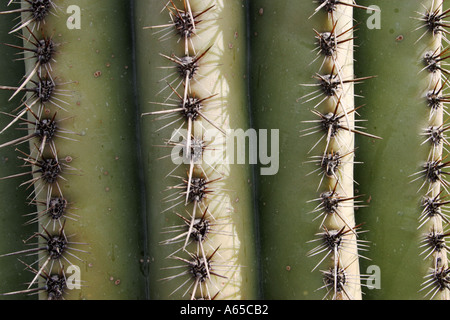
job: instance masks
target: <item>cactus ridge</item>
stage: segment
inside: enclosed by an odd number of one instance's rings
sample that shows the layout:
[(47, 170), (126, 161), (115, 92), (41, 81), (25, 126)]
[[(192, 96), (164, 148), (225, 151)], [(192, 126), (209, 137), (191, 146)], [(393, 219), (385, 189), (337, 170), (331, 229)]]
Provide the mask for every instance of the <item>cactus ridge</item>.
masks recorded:
[[(197, 49), (194, 40), (208, 21), (214, 21), (216, 6), (206, 4), (201, 8), (192, 5), (192, 1), (184, 0), (179, 7), (175, 1), (169, 0), (162, 11), (169, 13), (169, 22), (166, 24), (144, 27), (144, 29), (157, 29), (155, 33), (160, 41), (168, 41), (175, 37), (182, 46), (183, 56), (160, 54), (161, 57), (174, 64), (168, 68), (170, 73), (159, 81), (167, 83), (156, 95), (170, 90), (163, 102), (150, 102), (153, 104), (165, 106), (165, 110), (142, 113), (143, 116), (156, 116), (155, 120), (163, 120), (167, 121), (158, 131), (176, 126), (173, 134), (166, 142), (166, 146), (182, 149), (182, 155), (177, 154), (177, 159), (185, 165), (185, 177), (172, 173), (182, 165), (178, 165), (167, 176), (178, 180), (180, 182), (166, 188), (171, 194), (163, 199), (170, 205), (163, 212), (172, 212), (185, 223), (181, 225), (175, 225), (164, 228), (165, 232), (176, 233), (173, 237), (159, 242), (163, 245), (171, 245), (175, 248), (169, 257), (184, 263), (173, 267), (185, 269), (177, 274), (161, 279), (167, 281), (182, 277), (187, 279), (172, 291), (169, 296), (176, 294), (193, 299), (214, 299), (221, 296), (222, 291), (218, 284), (224, 279), (228, 282), (233, 281), (225, 274), (233, 274), (238, 267), (229, 262), (219, 261), (224, 259), (222, 255), (228, 249), (221, 249), (220, 243), (214, 247), (211, 238), (218, 235), (229, 237), (233, 234), (223, 229), (231, 222), (224, 215), (223, 209), (218, 209), (212, 205), (220, 192), (220, 183), (224, 178), (214, 161), (208, 162), (204, 156), (206, 150), (216, 149), (201, 134), (207, 124), (213, 127), (219, 136), (225, 136), (225, 132), (212, 110), (218, 102), (219, 95), (204, 88), (200, 81), (206, 68), (215, 67), (209, 62), (203, 61), (210, 53), (214, 45), (208, 44), (202, 49)], [(186, 213), (175, 212), (180, 205), (185, 208)], [(183, 141), (177, 141), (175, 136), (181, 134)]]
[(319, 242), (319, 244), (308, 252), (307, 256), (311, 257), (324, 254), (312, 271), (316, 270), (321, 265), (328, 265), (328, 269), (320, 270), (324, 285), (318, 289), (326, 289), (325, 299), (361, 299), (361, 281), (367, 277), (359, 273), (358, 258), (370, 259), (358, 252), (368, 250), (368, 242), (357, 238), (363, 231), (360, 224), (355, 226), (354, 210), (363, 206), (360, 199), (364, 195), (354, 195), (353, 165), (360, 163), (354, 160), (357, 149), (354, 145), (354, 135), (358, 134), (375, 139), (382, 138), (365, 132), (363, 127), (356, 124), (362, 120), (354, 118), (358, 109), (363, 106), (354, 107), (353, 86), (376, 76), (355, 77), (353, 73), (353, 63), (349, 61), (348, 53), (353, 51), (354, 32), (356, 28), (352, 20), (352, 12), (354, 8), (368, 9), (351, 1), (316, 1), (318, 5), (313, 14), (314, 15), (321, 11), (327, 12), (321, 31), (314, 28), (317, 56), (312, 63), (323, 57), (318, 73), (312, 76), (317, 80), (316, 84), (301, 84), (305, 87), (319, 87), (314, 91), (306, 94), (298, 99), (302, 104), (314, 102), (314, 106), (309, 110), (320, 119), (301, 121), (305, 123), (315, 123), (312, 127), (302, 130), (302, 136), (323, 133), (309, 151), (310, 153), (321, 144), (326, 143), (322, 155), (311, 156), (312, 161), (320, 167), (309, 174), (319, 171), (320, 180), (316, 191), (321, 192), (319, 197), (308, 202), (320, 202), (312, 212), (322, 219), (319, 228), (323, 231), (316, 234), (317, 238), (308, 242)]
[[(71, 136), (77, 133), (64, 128), (64, 121), (70, 118), (60, 118), (57, 112), (51, 110), (49, 106), (57, 107), (61, 111), (68, 111), (62, 106), (68, 104), (63, 97), (69, 96), (69, 90), (60, 87), (69, 83), (59, 83), (53, 72), (52, 64), (55, 64), (60, 44), (55, 42), (52, 36), (47, 36), (44, 26), (49, 13), (54, 15), (59, 8), (52, 0), (25, 0), (19, 8), (1, 12), (1, 14), (21, 14), (21, 21), (10, 31), (23, 40), (24, 46), (7, 44), (7, 46), (20, 50), (25, 56), (18, 60), (31, 61), (29, 70), (20, 86), (1, 86), (0, 89), (13, 91), (10, 101), (20, 93), (24, 93), (21, 103), (12, 113), (3, 113), (12, 119), (2, 131), (2, 133), (18, 122), (21, 130), (27, 132), (23, 137), (1, 144), (0, 148), (17, 145), (28, 142), (30, 149), (30, 153), (16, 149), (19, 153), (18, 158), (24, 161), (24, 167), (30, 167), (30, 171), (1, 178), (1, 180), (24, 176), (31, 174), (31, 178), (20, 184), (31, 190), (27, 200), (30, 206), (36, 208), (33, 213), (23, 214), (31, 217), (25, 224), (38, 224), (41, 231), (35, 233), (24, 242), (35, 248), (16, 251), (1, 256), (38, 254), (39, 258), (30, 264), (21, 261), (34, 276), (27, 289), (4, 294), (43, 293), (47, 299), (54, 300), (64, 299), (66, 291), (66, 281), (63, 266), (72, 265), (71, 259), (82, 260), (78, 255), (87, 251), (77, 248), (82, 243), (71, 241), (64, 231), (67, 221), (76, 221), (78, 217), (68, 210), (71, 206), (70, 200), (64, 196), (61, 186), (62, 181), (68, 182), (67, 176), (78, 170), (69, 164), (73, 160), (69, 157), (59, 157), (56, 139), (77, 141)], [(34, 238), (37, 243), (27, 243)]]
[(415, 43), (423, 42), (427, 45), (425, 53), (421, 57), (429, 80), (425, 98), (425, 103), (429, 109), (427, 128), (422, 129), (422, 133), (426, 138), (423, 143), (428, 142), (430, 149), (428, 157), (424, 162), (422, 169), (412, 175), (414, 181), (423, 180), (418, 190), (423, 196), (421, 205), (422, 210), (418, 220), (418, 230), (424, 231), (419, 244), (423, 251), (420, 253), (429, 264), (428, 270), (420, 289), (424, 296), (430, 298), (449, 299), (448, 254), (445, 229), (449, 222), (446, 212), (448, 189), (449, 185), (446, 179), (448, 164), (443, 153), (446, 149), (447, 141), (443, 133), (448, 129), (444, 125), (444, 114), (448, 115), (445, 105), (448, 101), (448, 97), (443, 93), (448, 84), (447, 71), (444, 66), (447, 49), (443, 48), (449, 26), (445, 20), (449, 15), (449, 10), (443, 10), (443, 1), (432, 1), (424, 2), (422, 12), (416, 12), (418, 16), (413, 18), (419, 22), (419, 26), (414, 31), (426, 30), (418, 38)]
[[(214, 113), (214, 107), (220, 107), (227, 98), (216, 92), (221, 90), (219, 81), (210, 88), (200, 80), (210, 74), (204, 69), (214, 67), (210, 57), (216, 55), (217, 44), (198, 45), (197, 41), (221, 12), (219, 6), (211, 1), (181, 0), (163, 0), (160, 14), (167, 15), (166, 23), (143, 28), (153, 30), (149, 34), (168, 44), (173, 52), (160, 52), (159, 57), (166, 64), (167, 74), (159, 79), (158, 101), (149, 102), (161, 109), (140, 113), (162, 123), (155, 131), (162, 134), (173, 130), (161, 146), (172, 152), (158, 160), (174, 162), (169, 172), (165, 172), (167, 181), (161, 214), (167, 225), (160, 232), (166, 236), (158, 244), (170, 249), (160, 281), (176, 283), (168, 296), (195, 299), (212, 299), (229, 297), (228, 288), (238, 282), (236, 274), (242, 267), (229, 257), (231, 250), (220, 235), (238, 241), (233, 232), (233, 206), (218, 206), (227, 201), (221, 192), (227, 176), (217, 159), (204, 158), (211, 151), (218, 150), (202, 132), (211, 128), (216, 131), (215, 142), (227, 139), (228, 119)], [(376, 76), (355, 76), (353, 69), (354, 35), (358, 26), (352, 19), (354, 9), (369, 9), (351, 0), (315, 0), (316, 6), (310, 17), (323, 18), (321, 26), (312, 28), (310, 43), (314, 45), (314, 57), (309, 65), (317, 65), (312, 82), (299, 84), (307, 92), (298, 96), (297, 103), (311, 111), (312, 117), (302, 121), (306, 128), (300, 128), (300, 137), (317, 136), (307, 155), (306, 163), (316, 166), (305, 175), (317, 176), (317, 181), (311, 187), (317, 195), (307, 199), (316, 206), (309, 212), (319, 229), (308, 243), (311, 247), (306, 254), (313, 262), (312, 273), (320, 277), (323, 284), (316, 289), (324, 291), (323, 299), (361, 299), (363, 283), (369, 277), (359, 272), (359, 259), (370, 260), (369, 243), (359, 237), (366, 232), (364, 223), (356, 223), (355, 210), (368, 206), (365, 196), (355, 189), (354, 165), (365, 165), (357, 160), (356, 134), (373, 140), (382, 138), (367, 132), (357, 112), (365, 105), (355, 106), (355, 86)], [(67, 281), (63, 266), (76, 260), (85, 262), (82, 255), (88, 253), (77, 245), (86, 245), (66, 235), (66, 225), (83, 218), (73, 213), (74, 204), (62, 185), (70, 182), (69, 175), (80, 173), (71, 163), (73, 159), (59, 154), (58, 144), (63, 140), (76, 141), (76, 132), (65, 128), (67, 117), (61, 117), (69, 103), (64, 99), (71, 94), (62, 87), (72, 82), (60, 82), (53, 69), (60, 46), (53, 36), (46, 35), (46, 18), (59, 10), (55, 0), (25, 0), (20, 3), (21, 8), (4, 11), (0, 14), (22, 14), (22, 19), (10, 31), (23, 39), (23, 46), (7, 45), (21, 51), (28, 70), (18, 86), (0, 86), (1, 90), (13, 91), (10, 101), (23, 93), (17, 108), (1, 115), (12, 119), (0, 133), (17, 125), (25, 132), (23, 136), (0, 144), (0, 148), (15, 147), (28, 172), (9, 175), (0, 180), (19, 178), (32, 175), (19, 185), (30, 191), (27, 201), (31, 208), (26, 224), (36, 224), (39, 229), (25, 241), (33, 248), (0, 255), (1, 257), (32, 254), (38, 256), (30, 265), (21, 261), (33, 278), (26, 289), (4, 294), (43, 293), (47, 299), (64, 299), (67, 292)], [(449, 9), (443, 9), (443, 0), (426, 0), (414, 20), (418, 23), (416, 44), (427, 46), (416, 58), (422, 63), (419, 75), (428, 81), (428, 87), (422, 89), (423, 106), (427, 113), (426, 122), (417, 134), (421, 136), (421, 144), (429, 146), (420, 167), (406, 174), (405, 181), (414, 184), (414, 190), (422, 199), (416, 232), (421, 234), (417, 244), (427, 269), (420, 291), (425, 298), (450, 298), (450, 274), (448, 263), (449, 184), (446, 177), (449, 173), (447, 126), (443, 118), (449, 115), (446, 105), (450, 100), (445, 91), (448, 86), (447, 43)], [(21, 144), (29, 145), (30, 151), (17, 147)]]

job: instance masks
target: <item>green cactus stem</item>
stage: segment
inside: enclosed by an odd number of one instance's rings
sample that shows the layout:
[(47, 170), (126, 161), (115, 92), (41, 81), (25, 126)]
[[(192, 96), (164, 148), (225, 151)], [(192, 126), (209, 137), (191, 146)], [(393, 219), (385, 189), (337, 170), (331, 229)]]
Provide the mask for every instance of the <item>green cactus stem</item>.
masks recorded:
[[(374, 139), (379, 137), (360, 131), (354, 99), (354, 84), (372, 77), (355, 77), (353, 69), (353, 6), (351, 1), (343, 1), (335, 6), (326, 3), (258, 1), (251, 4), (252, 84), (252, 102), (255, 126), (280, 128), (281, 143), (280, 148), (280, 172), (275, 176), (260, 177), (258, 198), (261, 220), (262, 262), (265, 296), (270, 299), (313, 299), (317, 298), (348, 299), (361, 299), (361, 291), (358, 249), (365, 246), (356, 238), (362, 226), (355, 224), (354, 209), (359, 207), (360, 195), (354, 193), (355, 138), (356, 134)], [(305, 258), (312, 255), (316, 260)]]
[[(34, 44), (45, 44), (39, 39), (46, 39), (45, 45), (55, 44), (48, 63), (33, 57), (26, 60), (26, 75), (35, 80), (47, 76), (52, 78), (65, 95), (55, 96), (53, 103), (35, 104), (29, 112), (29, 118), (49, 116), (56, 121), (61, 130), (51, 143), (45, 144), (34, 138), (30, 143), (32, 150), (29, 156), (19, 154), (34, 170), (35, 200), (41, 203), (40, 209), (44, 211), (55, 197), (63, 197), (68, 208), (67, 216), (63, 216), (55, 222), (44, 216), (35, 226), (37, 231), (29, 237), (48, 247), (51, 239), (53, 251), (41, 250), (39, 264), (33, 264), (32, 283), (43, 274), (66, 274), (66, 289), (60, 299), (141, 299), (146, 297), (145, 276), (143, 269), (144, 246), (143, 242), (144, 232), (141, 211), (139, 172), (136, 139), (136, 112), (133, 87), (131, 28), (129, 19), (130, 7), (128, 2), (103, 0), (94, 3), (90, 1), (78, 1), (71, 16), (66, 9), (73, 4), (69, 1), (57, 1), (55, 15), (50, 14), (37, 28), (34, 21), (19, 30), (24, 32), (24, 47), (33, 48)], [(55, 297), (44, 291), (39, 297), (46, 299)], [(69, 23), (79, 23), (79, 28), (68, 28)], [(27, 22), (28, 12), (23, 12), (23, 23)], [(22, 82), (22, 87), (31, 86), (31, 82)], [(30, 4), (23, 2), (23, 8), (27, 8)]]
[[(142, 111), (142, 146), (145, 169), (148, 205), (149, 253), (149, 286), (152, 299), (255, 299), (258, 294), (256, 244), (252, 194), (253, 185), (250, 165), (228, 162), (226, 144), (235, 135), (232, 130), (241, 129), (245, 132), (249, 127), (246, 81), (246, 41), (245, 2), (240, 0), (223, 2), (211, 1), (139, 1), (135, 2), (137, 76), (140, 107)], [(201, 221), (212, 224), (206, 235), (197, 232)], [(185, 67), (189, 62), (195, 61), (195, 68)], [(183, 150), (193, 150), (195, 154), (178, 153)], [(194, 160), (196, 150), (200, 159)]]

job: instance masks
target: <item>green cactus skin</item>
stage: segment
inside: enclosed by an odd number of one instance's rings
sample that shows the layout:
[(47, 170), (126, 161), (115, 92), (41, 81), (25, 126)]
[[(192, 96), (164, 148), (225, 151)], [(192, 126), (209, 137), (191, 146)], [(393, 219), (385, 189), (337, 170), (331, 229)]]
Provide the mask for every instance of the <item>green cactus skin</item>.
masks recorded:
[[(237, 129), (247, 130), (249, 126), (246, 85), (246, 53), (245, 2), (240, 0), (229, 1), (225, 3), (213, 1), (188, 1), (194, 16), (206, 10), (197, 20), (196, 31), (197, 35), (187, 42), (190, 56), (207, 51), (199, 63), (198, 78), (190, 82), (192, 90), (201, 98), (218, 94), (205, 102), (205, 112), (214, 125), (203, 119), (193, 121), (192, 131), (197, 138), (202, 137), (201, 126), (209, 130), (217, 126), (215, 141), (204, 151), (204, 162), (195, 167), (194, 174), (205, 171), (210, 180), (221, 179), (208, 185), (212, 192), (196, 211), (196, 217), (200, 217), (207, 206), (209, 219), (214, 216), (216, 235), (212, 231), (203, 244), (207, 258), (217, 249), (212, 261), (211, 278), (202, 285), (197, 286), (186, 262), (179, 259), (192, 260), (186, 251), (203, 256), (196, 242), (184, 247), (184, 240), (178, 243), (160, 244), (178, 234), (166, 232), (172, 228), (185, 222), (173, 213), (181, 214), (190, 222), (194, 204), (184, 205), (185, 195), (179, 198), (179, 204), (164, 200), (179, 189), (168, 189), (181, 183), (180, 177), (187, 178), (190, 166), (183, 164), (177, 168), (170, 158), (170, 149), (161, 147), (178, 128), (187, 130), (189, 126), (181, 121), (165, 127), (170, 121), (158, 120), (158, 115), (148, 115), (147, 113), (171, 108), (160, 105), (172, 92), (163, 79), (173, 71), (163, 67), (174, 68), (174, 63), (160, 55), (183, 57), (186, 51), (185, 41), (175, 34), (165, 40), (158, 39), (168, 31), (158, 32), (159, 28), (147, 28), (167, 24), (170, 20), (169, 11), (163, 7), (165, 2), (140, 0), (135, 2), (137, 78), (140, 106), (143, 113), (142, 128), (142, 146), (146, 180), (148, 222), (149, 272), (149, 289), (151, 299), (186, 299), (190, 298), (225, 299), (255, 299), (258, 294), (256, 244), (252, 194), (252, 179), (250, 165), (224, 164), (212, 160), (210, 153), (220, 156), (222, 133), (218, 130)], [(167, 2), (173, 13), (177, 11), (173, 8), (188, 12), (182, 1)], [(174, 93), (168, 103), (182, 103)], [(174, 79), (174, 89), (182, 79), (176, 75)], [(183, 97), (184, 89), (181, 84), (177, 90)], [(182, 272), (186, 275), (172, 278)], [(213, 170), (207, 165), (212, 162)]]
[[(360, 217), (366, 221), (370, 231), (365, 237), (372, 242), (370, 254), (372, 261), (363, 266), (362, 270), (372, 264), (378, 266), (381, 273), (380, 289), (367, 290), (366, 299), (423, 299), (432, 287), (421, 291), (421, 286), (432, 264), (431, 258), (425, 259), (420, 254), (426, 247), (419, 248), (422, 237), (431, 228), (429, 223), (419, 229), (419, 218), (423, 209), (420, 204), (428, 188), (426, 184), (419, 193), (419, 188), (425, 180), (423, 178), (410, 182), (419, 176), (410, 176), (419, 171), (427, 159), (431, 147), (429, 143), (422, 144), (426, 136), (420, 135), (428, 125), (430, 110), (426, 102), (425, 95), (430, 85), (434, 86), (427, 71), (418, 72), (425, 67), (422, 57), (427, 50), (434, 50), (441, 45), (438, 38), (433, 42), (432, 37), (428, 34), (418, 41), (423, 33), (427, 33), (425, 28), (414, 31), (422, 23), (412, 17), (418, 18), (432, 5), (432, 1), (410, 1), (406, 3), (399, 1), (378, 1), (377, 5), (381, 8), (381, 29), (370, 30), (363, 28), (358, 32), (359, 49), (356, 54), (356, 71), (361, 70), (378, 75), (371, 85), (362, 84), (359, 93), (365, 96), (364, 101), (371, 106), (361, 112), (363, 118), (369, 119), (368, 128), (372, 133), (383, 135), (383, 142), (375, 144), (371, 143), (361, 144), (359, 159), (365, 163), (364, 168), (358, 168), (355, 174), (360, 183), (360, 192), (370, 195), (370, 206)], [(430, 120), (442, 119), (442, 112)], [(439, 185), (433, 192), (434, 196), (439, 193)], [(367, 15), (363, 12), (359, 16), (360, 20)], [(436, 298), (445, 298), (437, 293)], [(363, 6), (370, 1), (362, 1)]]
[[(22, 240), (28, 237), (35, 229), (36, 225), (23, 225), (30, 219), (22, 215), (36, 211), (34, 206), (28, 206), (24, 200), (28, 194), (24, 188), (18, 188), (17, 181), (8, 179), (0, 182), (0, 193), (5, 200), (0, 201), (0, 210), (1, 214), (0, 225), (0, 254), (2, 254), (25, 249)], [(24, 270), (25, 266), (15, 257), (5, 257), (0, 259), (0, 294), (9, 293), (22, 289), (27, 281), (29, 281), (30, 273)], [(1, 62), (0, 85), (17, 85), (23, 76), (24, 70), (23, 62), (17, 61), (11, 62), (16, 58), (14, 49), (2, 45), (0, 49), (2, 58)], [(10, 148), (0, 148), (0, 177), (5, 177), (19, 172), (22, 162), (17, 157), (14, 147)], [(0, 90), (0, 97), (1, 104), (0, 111), (9, 113), (17, 107), (17, 99), (8, 103), (7, 102), (12, 92), (5, 90)], [(0, 145), (21, 137), (24, 132), (11, 128), (0, 135)], [(0, 43), (6, 43), (20, 45), (22, 41), (2, 31), (0, 35)], [(14, 26), (13, 16), (0, 18), (0, 30), (9, 30)], [(0, 118), (0, 128), (4, 128), (11, 119), (3, 114)], [(1, 296), (1, 299), (18, 299), (14, 294), (7, 296)], [(0, 11), (7, 10), (6, 3), (1, 3)], [(30, 263), (29, 258), (23, 257), (24, 262)], [(30, 297), (25, 295), (24, 299)]]
[[(144, 250), (143, 240), (144, 234), (141, 211), (138, 155), (136, 140), (136, 112), (133, 87), (131, 28), (129, 19), (130, 9), (128, 2), (120, 1), (101, 0), (94, 3), (90, 1), (78, 1), (76, 5), (81, 11), (81, 29), (69, 29), (66, 24), (70, 14), (65, 12), (72, 1), (58, 1), (57, 5), (61, 9), (56, 16), (51, 15), (42, 26), (44, 35), (53, 35), (53, 40), (59, 44), (51, 72), (52, 76), (69, 95), (62, 98), (66, 103), (59, 103), (66, 111), (49, 104), (44, 108), (58, 112), (57, 119), (66, 118), (61, 123), (62, 128), (77, 134), (63, 134), (78, 141), (72, 141), (60, 138), (54, 139), (59, 160), (68, 162), (77, 170), (63, 169), (62, 175), (65, 180), (59, 180), (62, 194), (73, 206), (76, 221), (67, 219), (64, 225), (64, 231), (71, 241), (78, 243), (70, 246), (75, 250), (70, 252), (79, 258), (67, 255), (69, 261), (80, 268), (81, 287), (67, 290), (64, 299), (141, 299), (146, 297), (145, 275), (142, 269)], [(26, 60), (27, 75), (34, 66), (34, 60)], [(39, 196), (39, 200), (45, 200), (47, 195), (43, 191)], [(63, 267), (67, 268), (68, 261), (63, 260)], [(46, 292), (39, 296), (46, 300)], [(59, 193), (54, 186), (53, 194)], [(56, 262), (55, 269), (60, 268)]]

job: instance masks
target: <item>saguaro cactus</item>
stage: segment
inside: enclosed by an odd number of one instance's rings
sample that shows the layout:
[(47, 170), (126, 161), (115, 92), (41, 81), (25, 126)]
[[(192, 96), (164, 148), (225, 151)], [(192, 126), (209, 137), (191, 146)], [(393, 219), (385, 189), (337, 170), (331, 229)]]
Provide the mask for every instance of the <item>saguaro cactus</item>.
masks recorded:
[[(449, 299), (449, 281), (447, 235), (448, 174), (446, 109), (448, 4), (441, 0), (358, 0), (279, 0), (146, 0), (118, 1), (24, 0), (3, 3), (0, 16), (2, 67), (0, 89), (0, 200), (1, 221), (0, 288), (3, 297), (34, 296), (43, 299), (401, 299)], [(11, 62), (15, 51), (25, 58)]]

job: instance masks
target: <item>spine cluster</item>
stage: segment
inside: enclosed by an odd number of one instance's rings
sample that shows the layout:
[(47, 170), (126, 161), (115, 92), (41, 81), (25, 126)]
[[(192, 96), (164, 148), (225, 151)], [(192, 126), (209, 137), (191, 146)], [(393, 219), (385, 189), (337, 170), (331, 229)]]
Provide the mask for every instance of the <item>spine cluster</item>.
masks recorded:
[(311, 147), (310, 154), (322, 147), (322, 151), (311, 157), (311, 161), (319, 167), (309, 174), (316, 174), (320, 177), (317, 189), (320, 193), (316, 199), (310, 200), (318, 204), (313, 211), (320, 224), (316, 239), (309, 242), (317, 244), (307, 255), (312, 256), (322, 256), (312, 272), (322, 266), (321, 272), (324, 284), (320, 289), (326, 289), (325, 298), (340, 300), (361, 299), (361, 277), (359, 269), (359, 258), (363, 257), (360, 253), (367, 245), (357, 237), (361, 232), (361, 225), (356, 225), (354, 214), (359, 205), (361, 195), (354, 195), (353, 167), (355, 163), (355, 133), (375, 139), (379, 138), (362, 131), (357, 124), (361, 120), (356, 118), (358, 108), (354, 102), (354, 84), (372, 77), (356, 78), (353, 71), (353, 8), (363, 8), (352, 1), (317, 1), (318, 6), (313, 14), (323, 14), (324, 18), (322, 29), (314, 30), (316, 42), (317, 61), (322, 61), (319, 70), (313, 77), (317, 83), (303, 85), (317, 89), (299, 98), (304, 103), (315, 103), (311, 110), (316, 119), (304, 121), (315, 125), (305, 130), (303, 135), (320, 134), (320, 139)]
[(64, 97), (68, 90), (61, 89), (63, 83), (59, 83), (52, 67), (55, 63), (59, 45), (46, 31), (45, 25), (48, 15), (56, 13), (59, 9), (53, 0), (27, 0), (22, 3), (10, 1), (8, 5), (18, 7), (2, 12), (9, 17), (18, 13), (22, 17), (10, 33), (21, 38), (24, 46), (6, 44), (15, 49), (20, 50), (28, 72), (18, 87), (2, 85), (0, 89), (13, 91), (10, 101), (19, 95), (24, 95), (16, 109), (1, 115), (12, 119), (6, 127), (0, 129), (2, 133), (7, 130), (13, 130), (16, 125), (26, 133), (21, 138), (0, 144), (0, 148), (15, 147), (19, 157), (28, 170), (22, 173), (0, 178), (0, 180), (22, 177), (31, 177), (19, 185), (31, 190), (27, 201), (34, 212), (22, 214), (28, 217), (27, 224), (37, 224), (36, 232), (24, 241), (29, 249), (4, 254), (3, 256), (15, 255), (32, 256), (33, 260), (29, 263), (23, 262), (25, 266), (34, 276), (26, 289), (4, 294), (16, 294), (20, 293), (33, 294), (39, 293), (48, 299), (63, 299), (67, 289), (65, 269), (72, 264), (73, 259), (81, 260), (77, 255), (81, 250), (75, 248), (75, 244), (65, 232), (65, 226), (75, 220), (76, 216), (71, 211), (71, 200), (66, 198), (63, 194), (61, 183), (67, 180), (66, 176), (74, 169), (69, 163), (73, 160), (58, 153), (58, 143), (63, 139), (75, 140), (69, 136), (74, 133), (64, 128), (64, 122), (67, 118), (60, 115), (66, 113)]

